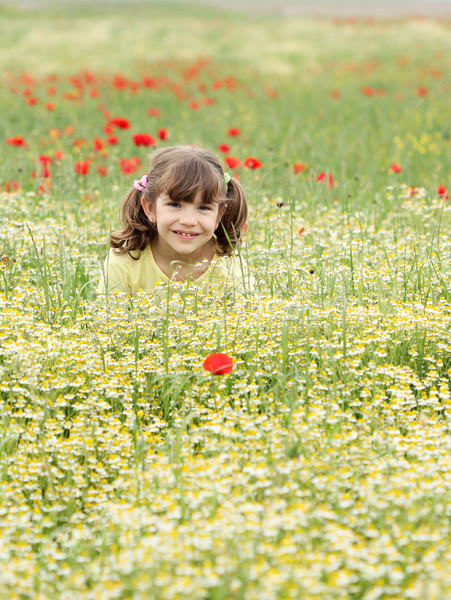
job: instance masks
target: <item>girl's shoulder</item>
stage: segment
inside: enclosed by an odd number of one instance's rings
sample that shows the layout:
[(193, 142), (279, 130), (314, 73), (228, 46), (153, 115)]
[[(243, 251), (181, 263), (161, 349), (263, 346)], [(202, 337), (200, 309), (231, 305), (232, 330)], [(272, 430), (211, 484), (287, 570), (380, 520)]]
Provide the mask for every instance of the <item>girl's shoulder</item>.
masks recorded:
[(247, 293), (254, 289), (255, 285), (254, 279), (245, 260), (240, 255), (224, 256), (221, 257), (216, 255), (213, 260), (214, 266), (213, 275), (212, 279), (220, 279), (225, 282), (227, 287), (232, 291), (237, 292), (242, 295), (247, 295)]
[(140, 258), (146, 256), (150, 251), (150, 244), (143, 250), (134, 250), (129, 253), (117, 253), (114, 248), (110, 248), (109, 252), (107, 256), (107, 260), (109, 263), (121, 265), (120, 264), (136, 263)]
[(241, 257), (237, 255), (225, 256), (220, 256), (215, 254), (212, 262), (219, 267), (227, 270), (231, 272), (241, 272), (243, 268), (247, 268), (246, 262)]
[(213, 270), (217, 275), (228, 279), (241, 280), (249, 277), (249, 268), (244, 258), (238, 255), (226, 256), (221, 256), (215, 255), (212, 262)]

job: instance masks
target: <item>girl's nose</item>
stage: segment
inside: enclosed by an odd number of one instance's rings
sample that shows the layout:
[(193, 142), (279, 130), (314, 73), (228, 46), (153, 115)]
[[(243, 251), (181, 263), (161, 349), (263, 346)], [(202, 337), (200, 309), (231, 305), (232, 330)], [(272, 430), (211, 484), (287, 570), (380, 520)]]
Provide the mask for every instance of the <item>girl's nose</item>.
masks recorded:
[(187, 206), (179, 216), (179, 221), (181, 224), (188, 225), (195, 225), (196, 223), (195, 213), (193, 209), (189, 206)]

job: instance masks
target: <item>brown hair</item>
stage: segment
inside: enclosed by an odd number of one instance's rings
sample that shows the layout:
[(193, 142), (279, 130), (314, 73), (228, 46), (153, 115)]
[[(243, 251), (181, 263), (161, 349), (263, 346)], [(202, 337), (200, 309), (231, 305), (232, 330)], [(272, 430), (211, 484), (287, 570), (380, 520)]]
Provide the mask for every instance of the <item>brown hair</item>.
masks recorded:
[(135, 259), (140, 258), (130, 252), (144, 250), (146, 246), (158, 236), (157, 227), (149, 221), (141, 204), (142, 196), (154, 204), (158, 196), (165, 193), (173, 200), (189, 202), (193, 202), (197, 194), (201, 192), (205, 204), (218, 203), (220, 208), (226, 208), (215, 232), (216, 240), (216, 253), (221, 256), (232, 254), (240, 239), (247, 217), (247, 203), (243, 188), (239, 182), (232, 177), (226, 186), (224, 179), (224, 170), (218, 158), (208, 150), (193, 146), (181, 145), (157, 150), (151, 157), (150, 168), (147, 178), (148, 182), (143, 193), (133, 187), (123, 199), (120, 210), (123, 230), (111, 232), (111, 245), (116, 254), (126, 254)]

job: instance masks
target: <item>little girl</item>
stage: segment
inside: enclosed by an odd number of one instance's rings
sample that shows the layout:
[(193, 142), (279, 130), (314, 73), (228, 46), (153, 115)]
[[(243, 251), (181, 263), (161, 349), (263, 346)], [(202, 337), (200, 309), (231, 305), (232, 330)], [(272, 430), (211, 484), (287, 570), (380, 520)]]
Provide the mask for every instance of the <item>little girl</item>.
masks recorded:
[(217, 283), (227, 291), (237, 290), (242, 293), (245, 287), (242, 263), (238, 258), (231, 256), (240, 239), (247, 216), (247, 204), (244, 192), (239, 182), (224, 171), (217, 157), (208, 150), (190, 146), (173, 146), (156, 151), (152, 158), (149, 172), (136, 182), (124, 199), (121, 206), (122, 230), (111, 233), (111, 248), (104, 264), (104, 276), (99, 284), (98, 293), (119, 292), (133, 296), (140, 290), (150, 293), (154, 292), (158, 281), (194, 281), (198, 285)]

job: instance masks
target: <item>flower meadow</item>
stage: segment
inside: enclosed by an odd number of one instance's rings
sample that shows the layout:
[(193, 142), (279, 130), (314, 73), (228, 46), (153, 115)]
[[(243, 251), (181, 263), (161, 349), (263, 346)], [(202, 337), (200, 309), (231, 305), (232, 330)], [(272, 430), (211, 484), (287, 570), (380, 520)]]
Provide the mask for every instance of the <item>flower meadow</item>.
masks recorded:
[[(447, 599), (451, 597), (451, 362), (450, 117), (451, 81), (450, 22), (426, 20), (395, 23), (350, 19), (301, 21), (286, 32), (288, 55), (260, 65), (258, 47), (241, 64), (233, 58), (231, 31), (194, 57), (176, 53), (137, 60), (128, 46), (130, 67), (119, 71), (100, 52), (95, 68), (79, 60), (77, 68), (62, 62), (28, 71), (26, 58), (3, 70), (0, 85), (2, 163), (0, 169), (0, 357), (1, 459), (0, 598), (16, 599), (307, 600)], [(256, 279), (255, 289), (236, 297), (178, 282), (149, 296), (97, 298), (95, 292), (123, 193), (146, 171), (150, 149), (178, 143), (200, 144), (220, 153), (231, 175), (241, 179), (251, 207), (244, 243), (238, 251)], [(253, 40), (273, 25), (263, 18), (246, 23)], [(192, 14), (193, 23), (216, 28), (219, 13)], [(321, 46), (321, 54), (292, 53), (300, 34), (306, 45)], [(170, 33), (170, 15), (158, 8), (159, 31)], [(18, 15), (3, 13), (13, 28)], [(105, 14), (91, 16), (101, 25)]]

